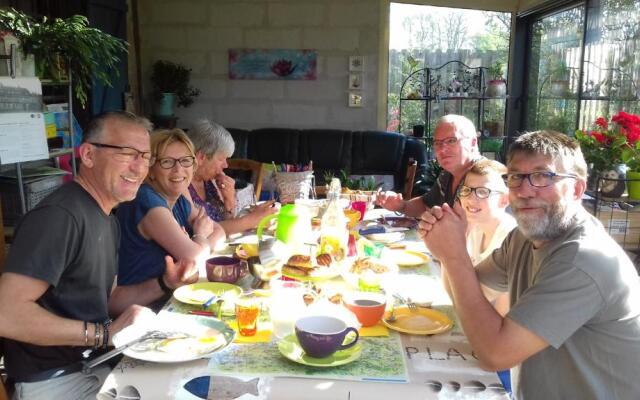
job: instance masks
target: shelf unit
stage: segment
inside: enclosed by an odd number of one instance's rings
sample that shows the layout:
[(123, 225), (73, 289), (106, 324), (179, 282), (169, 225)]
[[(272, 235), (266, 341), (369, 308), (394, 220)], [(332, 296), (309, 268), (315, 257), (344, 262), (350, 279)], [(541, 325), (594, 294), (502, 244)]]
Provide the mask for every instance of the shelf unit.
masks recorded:
[[(399, 95), (399, 120), (398, 131), (410, 130), (413, 125), (424, 124), (427, 148), (431, 153), (432, 128), (436, 105), (443, 104), (444, 111), (438, 114), (456, 113), (461, 114), (471, 114), (464, 112), (467, 105), (472, 105), (476, 128), (481, 131), (483, 137), (490, 137), (486, 125), (485, 113), (487, 104), (496, 109), (501, 109), (497, 113), (501, 114), (499, 121), (504, 125), (508, 96), (492, 97), (486, 96), (487, 80), (487, 67), (470, 67), (460, 61), (450, 61), (438, 67), (417, 69), (407, 76), (402, 83)], [(419, 111), (416, 116), (415, 107), (411, 116), (409, 109), (414, 103), (418, 104)], [(499, 133), (495, 139), (500, 139), (504, 137), (504, 133)], [(422, 120), (414, 120), (417, 116)]]
[[(71, 154), (71, 163), (72, 173), (75, 177), (77, 171), (76, 166), (76, 161), (73, 155), (75, 146), (74, 139), (73, 114), (72, 99), (73, 99), (72, 78), (70, 69), (68, 71), (68, 79), (65, 81), (56, 82), (48, 80), (41, 80), (42, 86), (64, 87), (66, 91), (66, 101), (68, 105), (68, 119), (69, 124), (68, 133), (70, 137), (70, 148), (50, 149), (48, 159), (54, 159), (57, 167), (59, 167), (59, 157), (67, 154)], [(18, 190), (20, 203), (20, 210), (23, 216), (27, 211), (27, 201), (24, 188), (24, 179), (21, 162), (15, 163)], [(17, 54), (15, 45), (11, 45), (10, 50), (8, 55), (0, 55), (0, 60), (9, 60), (9, 69), (11, 78), (16, 78), (16, 60)], [(43, 99), (45, 97), (43, 92)]]
[(615, 185), (622, 184), (626, 187), (633, 179), (621, 179), (605, 178), (598, 176), (595, 182), (595, 186), (585, 193), (591, 198), (583, 201), (585, 208), (602, 222), (605, 229), (617, 243), (627, 251), (627, 253), (632, 253), (631, 257), (637, 269), (640, 268), (640, 199), (632, 199), (623, 194), (621, 197), (606, 197), (602, 195), (602, 191), (603, 185)]

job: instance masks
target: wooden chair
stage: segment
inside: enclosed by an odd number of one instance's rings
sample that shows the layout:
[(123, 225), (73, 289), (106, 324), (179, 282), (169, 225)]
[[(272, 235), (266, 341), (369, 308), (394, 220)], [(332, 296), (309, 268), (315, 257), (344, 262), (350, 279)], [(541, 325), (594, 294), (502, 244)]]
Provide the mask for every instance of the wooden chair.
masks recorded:
[(414, 159), (410, 159), (408, 164), (404, 182), (403, 193), (403, 199), (407, 200), (411, 199), (413, 188), (417, 167), (417, 163)]
[(255, 189), (255, 199), (259, 200), (262, 188), (262, 175), (263, 177), (262, 163), (253, 160), (247, 159), (227, 159), (228, 169), (237, 170), (248, 170), (252, 171), (252, 183)]

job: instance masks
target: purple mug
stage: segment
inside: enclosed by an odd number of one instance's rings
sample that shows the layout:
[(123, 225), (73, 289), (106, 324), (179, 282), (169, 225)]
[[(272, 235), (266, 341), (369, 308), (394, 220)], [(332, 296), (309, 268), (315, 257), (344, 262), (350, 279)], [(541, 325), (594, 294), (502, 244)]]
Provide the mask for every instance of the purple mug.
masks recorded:
[(220, 256), (211, 258), (206, 261), (206, 272), (208, 281), (213, 282), (224, 282), (233, 284), (246, 274), (248, 270), (248, 266), (246, 261), (226, 256)]
[[(340, 319), (334, 317), (317, 315), (300, 318), (295, 322), (295, 330), (296, 336), (302, 348), (308, 356), (316, 358), (325, 358), (340, 350), (345, 350), (355, 345), (359, 338), (357, 329), (347, 326), (345, 322)], [(343, 344), (345, 337), (349, 332), (355, 332), (355, 338), (349, 344)]]

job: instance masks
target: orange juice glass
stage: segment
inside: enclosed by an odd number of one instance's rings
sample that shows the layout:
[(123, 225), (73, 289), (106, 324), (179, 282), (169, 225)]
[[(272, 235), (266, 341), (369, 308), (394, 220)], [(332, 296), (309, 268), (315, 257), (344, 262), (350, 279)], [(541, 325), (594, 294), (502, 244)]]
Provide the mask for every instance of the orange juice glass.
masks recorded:
[(241, 336), (254, 336), (257, 332), (257, 324), (260, 311), (260, 302), (255, 296), (247, 295), (242, 295), (237, 298), (235, 305), (236, 318), (239, 332)]

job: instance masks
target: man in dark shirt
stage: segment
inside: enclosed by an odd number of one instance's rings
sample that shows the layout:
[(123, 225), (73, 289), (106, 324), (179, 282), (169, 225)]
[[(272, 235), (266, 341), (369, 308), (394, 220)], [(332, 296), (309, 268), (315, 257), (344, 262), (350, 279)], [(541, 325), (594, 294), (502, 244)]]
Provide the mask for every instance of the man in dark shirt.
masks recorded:
[[(97, 117), (91, 124), (79, 149), (81, 164), (75, 181), (63, 186), (44, 200), (20, 221), (0, 282), (0, 336), (4, 338), (5, 365), (9, 376), (16, 382), (15, 399), (93, 399), (110, 369), (102, 365), (87, 375), (79, 371), (81, 362), (89, 353), (91, 357), (105, 351), (114, 334), (151, 311), (133, 305), (139, 297), (149, 295), (134, 285), (126, 296), (130, 305), (112, 324), (109, 320), (108, 306), (117, 271), (117, 251), (119, 239), (119, 226), (111, 211), (119, 202), (133, 200), (153, 161), (150, 153), (149, 122), (128, 113), (116, 112)], [(192, 266), (176, 265), (169, 259), (163, 283), (167, 286), (178, 286), (182, 276), (192, 273)], [(147, 292), (164, 292), (159, 281), (146, 288)]]
[(464, 176), (473, 164), (474, 160), (480, 157), (478, 149), (476, 129), (471, 121), (463, 116), (450, 114), (438, 119), (434, 133), (433, 147), (435, 151), (437, 161), (443, 169), (433, 187), (424, 195), (405, 201), (400, 193), (386, 192), (379, 195), (377, 199), (377, 204), (391, 211), (400, 212), (408, 216), (418, 217), (430, 207), (439, 206), (445, 203), (452, 205), (456, 195), (458, 187), (464, 180)]

